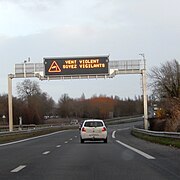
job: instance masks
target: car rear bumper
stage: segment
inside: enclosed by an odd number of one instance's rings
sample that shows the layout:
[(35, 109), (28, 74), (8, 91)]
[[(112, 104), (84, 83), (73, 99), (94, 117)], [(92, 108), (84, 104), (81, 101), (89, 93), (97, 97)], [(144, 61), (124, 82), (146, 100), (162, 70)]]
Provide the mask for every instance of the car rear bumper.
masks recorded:
[(99, 135), (93, 134), (82, 133), (81, 135), (81, 139), (86, 140), (103, 140), (107, 139), (107, 133), (103, 133)]

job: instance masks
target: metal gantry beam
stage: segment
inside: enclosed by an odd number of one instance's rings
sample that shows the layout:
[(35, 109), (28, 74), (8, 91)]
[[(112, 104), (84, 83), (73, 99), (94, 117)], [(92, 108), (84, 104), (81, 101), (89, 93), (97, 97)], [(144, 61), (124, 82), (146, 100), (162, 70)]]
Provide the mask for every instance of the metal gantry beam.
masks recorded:
[(9, 131), (13, 131), (13, 118), (12, 97), (12, 79), (15, 78), (31, 78), (35, 77), (39, 79), (40, 80), (57, 80), (74, 79), (78, 79), (107, 78), (112, 78), (116, 76), (116, 75), (125, 74), (141, 74), (142, 76), (143, 92), (144, 112), (144, 129), (148, 129), (148, 124), (147, 103), (147, 95), (146, 74), (146, 61), (144, 55), (145, 54), (140, 54), (143, 58), (144, 59), (128, 60), (119, 60), (109, 61), (109, 74), (107, 75), (80, 75), (52, 76), (45, 76), (44, 74), (45, 68), (43, 63), (29, 63), (25, 62), (20, 64), (15, 64), (15, 74), (9, 74), (8, 77), (8, 100), (9, 106)]
[(54, 76), (56, 75), (46, 76), (44, 74), (44, 64), (42, 63), (27, 63), (15, 64), (15, 73), (14, 77), (17, 78), (36, 77), (41, 79), (39, 80), (49, 80), (52, 78), (53, 80), (58, 79), (56, 80), (63, 79), (81, 79), (88, 78), (86, 79), (93, 78), (105, 78), (103, 77), (109, 78), (107, 77), (111, 78), (115, 75), (122, 74), (139, 74), (143, 73), (141, 71), (144, 67), (143, 61), (140, 59), (136, 59), (138, 60), (119, 60), (109, 61), (109, 74), (107, 75), (95, 75), (97, 74), (91, 75), (70, 75)]

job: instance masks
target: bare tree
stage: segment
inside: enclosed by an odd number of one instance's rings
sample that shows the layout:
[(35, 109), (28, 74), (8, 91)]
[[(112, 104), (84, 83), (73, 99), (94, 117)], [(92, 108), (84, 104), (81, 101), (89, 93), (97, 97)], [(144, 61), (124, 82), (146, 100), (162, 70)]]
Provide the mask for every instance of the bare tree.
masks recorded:
[(29, 79), (25, 79), (22, 83), (18, 83), (16, 89), (17, 87), (17, 91), (19, 98), (20, 98), (24, 100), (27, 100), (28, 98), (29, 97), (35, 95), (41, 94), (41, 90), (39, 85), (37, 81), (32, 81)]
[(169, 61), (164, 64), (161, 65), (161, 67), (153, 67), (149, 76), (152, 81), (150, 84), (150, 85), (152, 88), (154, 95), (159, 98), (165, 97), (166, 98), (179, 98), (180, 94), (180, 74), (179, 65), (178, 61), (174, 60), (173, 61)]
[(42, 92), (38, 83), (39, 82), (29, 80), (28, 78), (21, 83), (20, 82), (17, 86), (17, 90), (19, 99), (23, 102), (22, 110), (22, 114), (24, 122), (28, 124), (31, 123), (38, 124), (43, 123), (44, 118), (43, 117), (48, 114), (51, 113), (54, 105), (55, 104), (52, 98), (47, 95), (47, 93)]
[(161, 103), (161, 107), (165, 110), (165, 114), (168, 115), (166, 118), (165, 130), (170, 131), (177, 131), (180, 127), (180, 67), (178, 61), (174, 60), (173, 61), (169, 61), (164, 64), (162, 64), (160, 68), (156, 67), (152, 68), (151, 72), (149, 76), (150, 77), (152, 81), (150, 85), (152, 88), (154, 96), (158, 98)]
[(73, 99), (72, 99), (67, 95), (69, 94), (63, 94), (59, 100), (58, 99), (59, 115), (62, 117), (68, 117), (72, 116), (72, 105)]

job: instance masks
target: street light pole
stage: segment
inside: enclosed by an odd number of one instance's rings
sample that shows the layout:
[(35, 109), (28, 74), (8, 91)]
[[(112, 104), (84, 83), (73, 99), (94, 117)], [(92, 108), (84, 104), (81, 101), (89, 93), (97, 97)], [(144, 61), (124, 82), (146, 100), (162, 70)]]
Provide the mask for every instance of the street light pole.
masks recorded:
[(143, 58), (144, 68), (142, 70), (142, 84), (143, 88), (142, 86), (143, 90), (143, 97), (144, 113), (144, 129), (147, 130), (149, 126), (148, 120), (148, 116), (147, 103), (147, 85), (146, 78), (147, 80), (146, 75), (146, 62), (145, 55), (143, 54), (138, 54), (141, 55)]

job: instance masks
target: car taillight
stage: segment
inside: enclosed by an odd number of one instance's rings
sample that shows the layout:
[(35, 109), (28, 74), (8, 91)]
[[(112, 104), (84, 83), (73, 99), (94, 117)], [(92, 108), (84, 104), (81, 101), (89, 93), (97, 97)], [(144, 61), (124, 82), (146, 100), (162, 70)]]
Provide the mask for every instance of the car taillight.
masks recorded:
[(86, 130), (83, 126), (82, 131), (82, 132), (86, 132)]
[(102, 129), (103, 132), (107, 130), (106, 129), (104, 126)]

